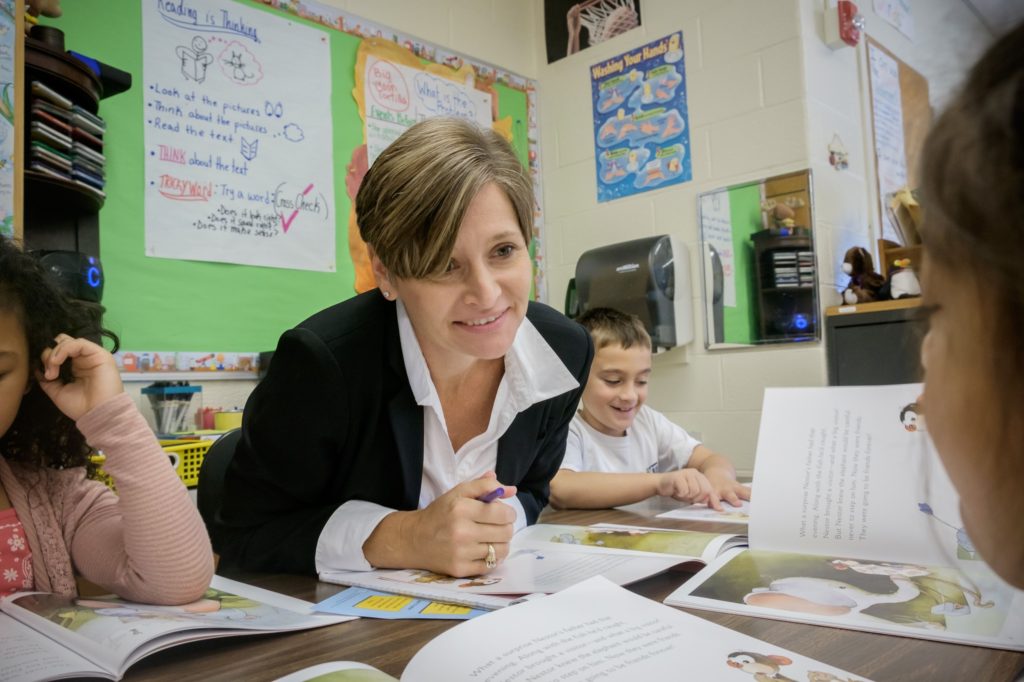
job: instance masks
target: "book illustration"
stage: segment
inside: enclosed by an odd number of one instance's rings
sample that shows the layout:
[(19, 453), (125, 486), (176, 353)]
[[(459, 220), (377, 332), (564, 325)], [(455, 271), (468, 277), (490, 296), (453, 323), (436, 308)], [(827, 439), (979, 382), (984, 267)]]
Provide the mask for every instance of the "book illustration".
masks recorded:
[[(781, 668), (793, 665), (793, 659), (777, 654), (764, 654), (747, 651), (736, 651), (729, 654), (726, 663), (729, 667), (750, 674), (758, 682), (797, 682), (794, 678), (788, 677)], [(807, 671), (807, 682), (855, 682), (853, 677), (840, 677), (831, 672), (815, 671)]]
[(916, 401), (907, 404), (901, 408), (899, 415), (900, 422), (908, 432), (925, 431), (924, 424), (924, 415), (919, 405)]
[(954, 525), (936, 516), (929, 503), (918, 502), (918, 509), (933, 520), (953, 530), (955, 534), (957, 549), (957, 558), (961, 560), (980, 560), (977, 554), (973, 544), (966, 532), (964, 527)]
[(786, 613), (792, 614), (792, 619), (859, 629), (942, 631), (977, 638), (1005, 639), (1012, 595), (1012, 589), (989, 585), (981, 589), (968, 577), (952, 568), (858, 560), (753, 550), (743, 550), (723, 558), (721, 565), (710, 566), (692, 579), (697, 585), (690, 588), (688, 605), (710, 607), (716, 602), (730, 602), (736, 605), (735, 612), (786, 619)]
[(422, 599), (358, 587), (350, 587), (317, 604), (313, 610), (323, 613), (383, 619), (430, 619), (463, 620), (485, 614), (485, 610), (426, 599)]
[(715, 533), (689, 532), (682, 533), (678, 531), (627, 527), (610, 527), (592, 526), (590, 527), (568, 527), (550, 536), (550, 542), (559, 544), (578, 545), (675, 555), (685, 557), (701, 557), (711, 543), (721, 536)]

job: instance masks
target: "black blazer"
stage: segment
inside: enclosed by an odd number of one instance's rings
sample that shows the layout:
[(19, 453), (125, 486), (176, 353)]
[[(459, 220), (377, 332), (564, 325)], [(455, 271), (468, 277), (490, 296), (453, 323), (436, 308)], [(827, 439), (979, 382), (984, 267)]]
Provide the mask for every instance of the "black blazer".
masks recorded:
[[(395, 305), (373, 290), (326, 309), (282, 335), (267, 375), (249, 397), (245, 408), (241, 438), (226, 476), (221, 514), (211, 534), (223, 566), (246, 570), (303, 573), (315, 573), (314, 553), (321, 530), (338, 507), (348, 500), (366, 500), (399, 510), (417, 509), (423, 468), (423, 416), (409, 386), (401, 350)], [(579, 382), (579, 388), (534, 405), (518, 414), (498, 443), (496, 471), (499, 481), (515, 485), (529, 523), (534, 523), (548, 499), (549, 482), (561, 465), (570, 421), (587, 380), (594, 349), (588, 332), (546, 305), (530, 302), (527, 317)]]

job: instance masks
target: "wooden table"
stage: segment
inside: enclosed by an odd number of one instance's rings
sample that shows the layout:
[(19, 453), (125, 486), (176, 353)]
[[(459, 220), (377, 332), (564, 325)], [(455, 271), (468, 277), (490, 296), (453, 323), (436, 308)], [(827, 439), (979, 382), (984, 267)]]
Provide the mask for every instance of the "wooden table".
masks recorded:
[[(397, 621), (362, 619), (310, 631), (214, 640), (172, 649), (149, 657), (130, 669), (124, 680), (168, 681), (199, 680), (268, 680), (317, 663), (345, 660), (362, 661), (398, 678), (408, 661), (425, 643), (462, 621)], [(974, 682), (999, 682), (1013, 679), (1024, 667), (1024, 654), (962, 645), (958, 645), (686, 609), (700, 617), (876, 681), (963, 680)], [(584, 525), (598, 521), (670, 528), (688, 528), (718, 532), (745, 532), (742, 526), (714, 523), (689, 522), (652, 518), (671, 504), (655, 501), (634, 505), (626, 510), (576, 511), (544, 510), (541, 522)], [(319, 602), (344, 588), (304, 576), (240, 574), (226, 576), (310, 601)], [(686, 573), (668, 572), (629, 586), (634, 592), (661, 601), (688, 577)]]

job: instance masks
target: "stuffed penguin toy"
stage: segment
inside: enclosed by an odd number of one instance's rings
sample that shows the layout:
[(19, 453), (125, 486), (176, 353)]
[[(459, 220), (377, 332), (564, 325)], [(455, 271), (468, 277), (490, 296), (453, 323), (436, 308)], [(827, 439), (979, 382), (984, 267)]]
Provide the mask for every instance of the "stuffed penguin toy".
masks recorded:
[(911, 261), (908, 257), (894, 260), (889, 271), (888, 279), (880, 292), (885, 298), (897, 299), (921, 296), (921, 287), (916, 273), (911, 267)]

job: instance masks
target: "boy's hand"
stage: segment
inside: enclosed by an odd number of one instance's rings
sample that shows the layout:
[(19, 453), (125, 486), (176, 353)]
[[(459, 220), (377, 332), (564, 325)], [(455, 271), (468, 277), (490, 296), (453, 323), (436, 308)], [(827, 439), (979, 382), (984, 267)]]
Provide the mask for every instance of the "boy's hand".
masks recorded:
[[(60, 410), (72, 420), (77, 420), (95, 407), (123, 391), (123, 386), (112, 355), (102, 347), (86, 339), (74, 338), (66, 334), (60, 334), (55, 338), (56, 346), (44, 350), (41, 357), (44, 370), (36, 376), (41, 388)], [(72, 383), (64, 383), (59, 376), (60, 368), (66, 362), (71, 362)]]
[[(751, 493), (750, 488), (736, 481), (731, 471), (719, 468), (712, 468), (704, 472), (721, 502), (726, 502), (735, 507), (739, 507), (742, 500), (749, 500)], [(718, 511), (724, 511), (720, 502), (718, 506), (708, 504)]]
[(676, 500), (691, 503), (704, 502), (717, 509), (721, 509), (718, 495), (707, 477), (698, 470), (689, 468), (662, 473), (658, 482), (658, 494), (667, 497), (671, 497)]

